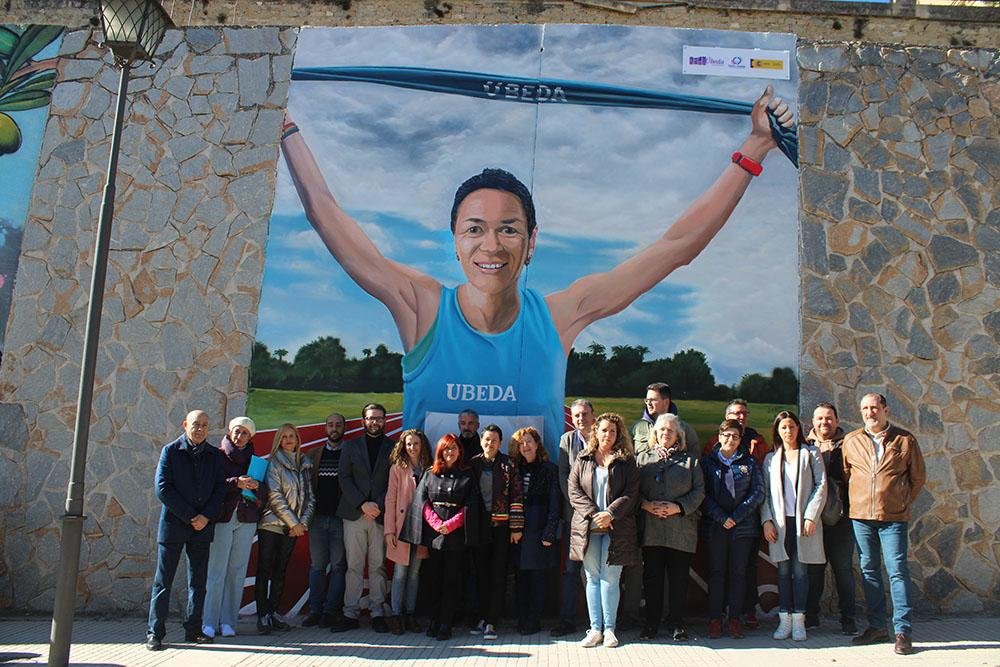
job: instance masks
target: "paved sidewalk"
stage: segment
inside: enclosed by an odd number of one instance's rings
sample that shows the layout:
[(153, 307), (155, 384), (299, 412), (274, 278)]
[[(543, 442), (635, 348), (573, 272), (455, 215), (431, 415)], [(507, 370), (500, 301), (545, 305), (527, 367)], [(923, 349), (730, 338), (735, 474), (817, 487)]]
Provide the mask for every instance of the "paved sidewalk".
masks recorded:
[[(853, 648), (831, 621), (818, 630), (811, 630), (808, 642), (773, 641), (771, 622), (741, 640), (706, 640), (704, 621), (691, 624), (691, 642), (678, 645), (666, 639), (639, 643), (637, 630), (621, 633), (622, 645), (616, 649), (582, 649), (575, 642), (553, 640), (545, 633), (521, 638), (512, 628), (502, 627), (499, 640), (491, 643), (465, 633), (443, 643), (418, 635), (391, 636), (374, 634), (368, 628), (335, 635), (321, 629), (296, 627), (287, 632), (257, 637), (248, 618), (241, 623), (237, 637), (206, 646), (171, 644), (184, 636), (177, 621), (168, 624), (167, 650), (152, 653), (143, 648), (144, 620), (139, 618), (120, 620), (76, 619), (71, 657), (72, 665), (122, 665), (127, 666), (180, 665), (184, 667), (237, 665), (275, 667), (324, 664), (353, 665), (426, 664), (487, 667), (510, 664), (584, 667), (589, 666), (646, 665), (650, 667), (727, 666), (779, 667), (879, 665), (892, 664), (1000, 667), (1000, 617), (918, 621), (915, 634), (917, 654), (905, 657), (895, 655), (890, 644)], [(42, 618), (0, 618), (0, 664), (45, 664), (47, 657), (50, 620)]]

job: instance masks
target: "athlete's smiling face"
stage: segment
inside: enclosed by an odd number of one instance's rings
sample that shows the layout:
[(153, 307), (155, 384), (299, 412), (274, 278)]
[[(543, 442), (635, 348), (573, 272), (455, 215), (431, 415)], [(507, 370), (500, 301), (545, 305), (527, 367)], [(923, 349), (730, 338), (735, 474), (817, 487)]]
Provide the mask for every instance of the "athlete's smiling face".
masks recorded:
[(533, 253), (535, 241), (534, 234), (529, 235), (527, 228), (527, 219), (520, 201), (516, 196), (504, 191), (492, 189), (481, 189), (472, 192), (462, 201), (457, 210), (454, 239), (457, 254), (463, 270), (471, 285), (484, 293), (495, 294), (515, 285), (526, 260)]

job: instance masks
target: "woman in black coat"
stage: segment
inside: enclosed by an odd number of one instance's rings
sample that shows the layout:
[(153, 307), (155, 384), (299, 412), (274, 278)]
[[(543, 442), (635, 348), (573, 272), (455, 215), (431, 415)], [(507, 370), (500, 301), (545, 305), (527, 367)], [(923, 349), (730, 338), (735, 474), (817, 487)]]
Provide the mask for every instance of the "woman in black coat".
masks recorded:
[(744, 600), (746, 580), (746, 565), (749, 555), (759, 542), (760, 534), (759, 507), (764, 498), (764, 482), (760, 468), (747, 449), (740, 446), (743, 428), (738, 420), (728, 419), (721, 423), (719, 430), (719, 445), (702, 457), (702, 468), (705, 479), (705, 496), (703, 504), (701, 531), (708, 545), (709, 575), (708, 587), (709, 599), (709, 638), (721, 638), (723, 612), (727, 601), (730, 612), (729, 631), (733, 639), (744, 637), (738, 614)]
[(431, 467), (426, 470), (416, 490), (400, 534), (401, 540), (414, 545), (422, 544), (430, 548), (430, 554), (421, 574), (428, 586), (432, 617), (426, 635), (440, 640), (446, 640), (452, 637), (452, 621), (465, 580), (467, 547), (476, 545), (483, 518), (482, 499), (473, 473), (464, 461), (461, 444), (455, 434), (446, 434), (437, 441), (434, 461)]
[(546, 576), (558, 563), (559, 553), (555, 547), (561, 508), (561, 493), (558, 481), (558, 467), (550, 462), (538, 431), (530, 426), (518, 430), (512, 435), (508, 449), (522, 480), (525, 523), (522, 538), (519, 543), (512, 545), (513, 559), (516, 569), (518, 621), (518, 631), (527, 636), (539, 632), (546, 587)]

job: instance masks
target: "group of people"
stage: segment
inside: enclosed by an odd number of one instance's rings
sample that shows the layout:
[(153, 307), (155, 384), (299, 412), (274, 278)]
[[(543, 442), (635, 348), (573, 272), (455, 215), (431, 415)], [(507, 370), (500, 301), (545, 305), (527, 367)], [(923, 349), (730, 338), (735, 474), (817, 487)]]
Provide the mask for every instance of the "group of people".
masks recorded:
[[(808, 433), (793, 412), (779, 412), (772, 421), (772, 446), (747, 423), (747, 402), (735, 398), (703, 453), (696, 433), (678, 417), (666, 383), (648, 386), (643, 417), (629, 428), (618, 413), (595, 414), (591, 402), (578, 398), (569, 408), (574, 428), (560, 438), (558, 464), (550, 461), (538, 430), (522, 426), (506, 440), (498, 424), (480, 425), (471, 409), (459, 415), (459, 434), (444, 434), (432, 445), (422, 430), (406, 429), (395, 442), (385, 434), (385, 408), (371, 403), (363, 409), (364, 435), (344, 442), (345, 418), (336, 412), (327, 418), (325, 445), (303, 454), (297, 428), (285, 423), (276, 432), (265, 479), (260, 482), (247, 475), (255, 426), (246, 416), (233, 419), (218, 449), (206, 443), (208, 416), (201, 410), (186, 415), (183, 435), (163, 449), (157, 473), (157, 494), (163, 504), (146, 645), (152, 651), (162, 649), (170, 588), (182, 550), (186, 550), (191, 578), (184, 637), (199, 644), (234, 635), (254, 533), (258, 542), (255, 592), (258, 633), (289, 628), (277, 611), (289, 558), (298, 537), (307, 536), (310, 554), (309, 611), (302, 624), (342, 632), (358, 628), (364, 604), (376, 633), (422, 632), (439, 640), (449, 639), (461, 620), (485, 640), (498, 639), (509, 569), (515, 571), (517, 628), (523, 635), (540, 632), (548, 576), (566, 556), (553, 637), (575, 634), (582, 569), (589, 627), (580, 645), (617, 647), (619, 620), (641, 624), (640, 640), (656, 639), (664, 622), (674, 642), (688, 639), (685, 621), (690, 568), (700, 535), (708, 549), (709, 638), (744, 636), (744, 630), (757, 628), (756, 561), (761, 535), (778, 570), (778, 624), (774, 639), (806, 640), (807, 628), (819, 625), (819, 603), (828, 562), (836, 579), (841, 628), (857, 645), (887, 641), (882, 561), (889, 572), (896, 653), (912, 653), (907, 531), (911, 508), (924, 483), (924, 464), (914, 436), (889, 422), (885, 396), (866, 393), (860, 404), (864, 426), (845, 436), (832, 403), (818, 404)], [(869, 627), (856, 635), (853, 563), (853, 545), (858, 545)], [(429, 614), (425, 627), (416, 617), (419, 585)], [(392, 580), (387, 582), (386, 561), (392, 561)]]

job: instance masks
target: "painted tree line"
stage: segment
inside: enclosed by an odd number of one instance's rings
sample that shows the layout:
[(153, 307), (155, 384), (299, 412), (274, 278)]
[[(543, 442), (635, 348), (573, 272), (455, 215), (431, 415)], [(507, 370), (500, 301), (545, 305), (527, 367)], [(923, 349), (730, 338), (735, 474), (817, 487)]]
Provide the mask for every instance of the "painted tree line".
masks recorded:
[[(739, 396), (753, 402), (796, 403), (798, 395), (798, 380), (792, 368), (774, 368), (769, 376), (756, 373), (745, 374), (738, 383), (731, 385), (717, 383), (704, 353), (695, 349), (682, 350), (668, 358), (645, 360), (650, 351), (644, 346), (621, 345), (612, 347), (609, 355), (606, 347), (595, 342), (582, 351), (573, 348), (568, 358), (566, 388), (567, 395), (626, 397), (642, 395), (650, 381), (664, 381), (672, 386), (675, 399), (724, 400)], [(401, 353), (391, 352), (385, 344), (363, 349), (361, 358), (350, 357), (338, 338), (323, 336), (300, 348), (292, 361), (287, 361), (288, 351), (283, 349), (270, 350), (258, 340), (253, 346), (250, 374), (251, 387), (262, 388), (351, 392), (402, 392)]]

